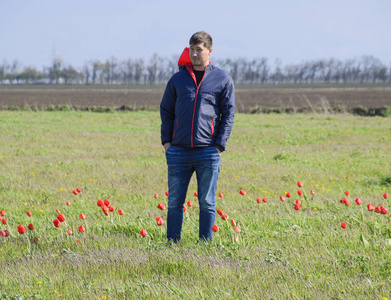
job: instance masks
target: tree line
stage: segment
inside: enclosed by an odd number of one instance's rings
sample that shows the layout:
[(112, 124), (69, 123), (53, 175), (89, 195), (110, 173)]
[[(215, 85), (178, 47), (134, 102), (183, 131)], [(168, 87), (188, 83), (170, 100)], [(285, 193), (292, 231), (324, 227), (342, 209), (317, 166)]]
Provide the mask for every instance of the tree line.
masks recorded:
[[(165, 83), (178, 69), (177, 62), (178, 56), (167, 58), (154, 54), (149, 60), (128, 58), (122, 61), (113, 56), (104, 61), (96, 60), (91, 60), (78, 67), (66, 63), (60, 58), (55, 58), (50, 66), (44, 66), (41, 71), (32, 66), (25, 66), (17, 60), (10, 62), (4, 61), (0, 65), (0, 84), (128, 84), (158, 84)], [(333, 58), (327, 59), (310, 60), (295, 64), (283, 65), (279, 59), (272, 63), (266, 58), (247, 59), (249, 58), (221, 59), (212, 60), (214, 64), (227, 72), (231, 76), (235, 83), (252, 84), (280, 83), (364, 83), (391, 82), (391, 68), (378, 59), (370, 55), (365, 55), (357, 59), (351, 59), (341, 60)]]

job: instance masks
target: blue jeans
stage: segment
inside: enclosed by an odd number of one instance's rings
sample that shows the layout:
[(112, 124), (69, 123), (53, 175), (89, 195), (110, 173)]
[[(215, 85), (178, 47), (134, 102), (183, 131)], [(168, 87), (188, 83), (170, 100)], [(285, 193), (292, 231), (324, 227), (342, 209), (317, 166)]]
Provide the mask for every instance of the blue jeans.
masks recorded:
[(215, 194), (217, 186), (218, 175), (220, 168), (220, 156), (216, 148), (212, 146), (199, 148), (188, 148), (176, 146), (170, 146), (166, 152), (166, 156), (168, 168), (168, 187), (169, 191), (168, 202), (167, 229), (167, 239), (176, 242), (180, 240), (183, 220), (183, 206), (185, 202), (189, 183), (194, 171), (196, 172), (197, 184), (197, 189), (199, 204), (199, 238), (202, 240), (212, 240), (212, 229), (215, 219)]

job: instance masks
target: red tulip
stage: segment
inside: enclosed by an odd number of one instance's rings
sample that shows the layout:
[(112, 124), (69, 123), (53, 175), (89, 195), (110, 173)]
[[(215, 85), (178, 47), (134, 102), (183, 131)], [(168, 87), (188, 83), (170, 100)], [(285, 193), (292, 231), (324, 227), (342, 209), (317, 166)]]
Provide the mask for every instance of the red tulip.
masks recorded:
[(107, 199), (105, 199), (103, 203), (105, 204), (103, 205), (109, 206), (110, 205), (110, 201)]
[(109, 215), (109, 211), (107, 210), (103, 211), (103, 212), (107, 217)]
[(29, 231), (30, 230), (34, 230), (34, 228), (33, 224), (30, 223), (28, 226)]
[(381, 206), (380, 209), (381, 214), (387, 214), (388, 211), (387, 210), (384, 206)]
[(363, 204), (362, 203), (362, 199), (360, 198), (356, 198), (356, 200), (355, 201), (357, 205)]
[(222, 194), (221, 192), (217, 195), (222, 198), (223, 196), (223, 192)]
[(349, 194), (349, 191), (346, 191), (344, 192), (346, 196), (349, 196), (350, 192)]
[(59, 214), (57, 217), (57, 219), (61, 222), (63, 222), (67, 219), (63, 216), (65, 215)]
[(68, 200), (66, 203), (67, 206), (70, 206), (70, 202)]
[(159, 197), (157, 193), (153, 195), (155, 196), (154, 197), (157, 199)]
[(383, 196), (386, 200), (388, 198), (388, 194), (386, 193), (384, 193)]
[(60, 214), (60, 210), (58, 209), (56, 209), (56, 211), (59, 215)]
[(30, 218), (32, 216), (32, 212), (30, 211), (28, 211), (27, 214)]
[(267, 202), (267, 198), (265, 196), (262, 200), (263, 202)]
[(7, 213), (3, 210), (1, 211), (0, 212), (1, 216), (5, 216), (6, 214)]
[(246, 193), (246, 191), (242, 189), (241, 188), (240, 193), (241, 195), (245, 195)]
[(224, 220), (227, 220), (228, 219), (228, 215), (224, 214), (220, 217)]
[(341, 225), (342, 228), (345, 229), (347, 228), (347, 224), (344, 222), (342, 222)]
[(10, 234), (8, 230), (3, 230), (3, 235), (4, 237), (8, 237)]
[(343, 198), (343, 200), (342, 198), (340, 202), (346, 204), (347, 201), (348, 203), (348, 199), (347, 198)]
[(165, 191), (165, 195), (168, 196), (169, 196), (169, 192), (167, 191)]
[(219, 230), (218, 226), (217, 225), (213, 225), (212, 227), (212, 231), (214, 232), (218, 232)]
[(8, 222), (4, 217), (1, 221), (2, 221), (2, 224), (6, 225)]
[(79, 232), (85, 232), (85, 227), (82, 225), (78, 227)]
[(184, 213), (187, 209), (187, 208), (184, 204), (183, 206), (183, 211)]
[(101, 207), (105, 204), (102, 202), (103, 201), (99, 199), (97, 202), (97, 204), (100, 208)]
[(283, 201), (285, 201), (285, 197), (284, 196), (280, 196), (280, 200)]
[(302, 182), (298, 181), (297, 183), (298, 187), (302, 187), (303, 186)]
[(309, 192), (313, 195), (316, 193), (314, 192), (316, 191), (312, 190)]
[(160, 226), (164, 225), (165, 222), (164, 221), (161, 217), (157, 218), (156, 217), (157, 225)]
[(78, 195), (78, 192), (75, 190), (73, 190), (73, 194), (76, 195)]
[(196, 191), (193, 195), (194, 197), (198, 197), (198, 193)]
[(0, 236), (5, 236), (3, 232), (4, 231), (0, 231)]
[(82, 192), (82, 190), (79, 186), (76, 190), (78, 193)]
[(367, 207), (369, 211), (373, 211), (375, 209), (373, 204), (368, 204)]
[(376, 213), (380, 213), (381, 211), (381, 209), (378, 205), (376, 208), (375, 206), (375, 211)]
[(345, 206), (350, 206), (352, 204), (348, 201), (345, 201)]
[(301, 205), (301, 202), (298, 198), (296, 201), (296, 204)]
[(159, 203), (161, 204), (157, 204), (159, 205), (157, 206), (160, 210), (164, 210), (165, 206), (165, 204), (163, 203)]
[(220, 216), (224, 214), (223, 210), (219, 208), (217, 211), (217, 212)]
[(294, 209), (296, 210), (300, 210), (301, 209), (301, 205), (297, 203), (294, 205)]
[(19, 233), (20, 234), (24, 234), (27, 230), (23, 225), (19, 225), (17, 228), (17, 230)]
[(286, 195), (287, 198), (290, 198), (291, 197), (291, 193), (289, 192), (287, 192)]
[(238, 236), (235, 236), (234, 238), (234, 242), (237, 243), (239, 240)]
[(303, 192), (300, 190), (298, 190), (297, 193), (299, 196), (303, 196)]
[(104, 206), (101, 206), (102, 211), (107, 212), (109, 210), (107, 206), (106, 205), (102, 205)]
[(57, 219), (56, 218), (53, 222), (55, 227), (57, 227), (61, 226), (61, 222)]
[(235, 220), (231, 219), (231, 224), (232, 226), (236, 226), (236, 224)]
[(87, 217), (82, 213), (78, 216), (82, 219), (85, 219)]
[(115, 208), (114, 207), (110, 205), (108, 208), (110, 212), (114, 212), (115, 210)]
[(144, 237), (148, 235), (147, 231), (144, 229), (143, 228), (140, 232), (141, 236)]
[(68, 231), (68, 235), (72, 235), (73, 233), (71, 229), (68, 229), (67, 233)]
[(263, 201), (259, 198), (256, 199), (257, 203), (261, 203)]
[(190, 208), (192, 206), (192, 202), (190, 201), (188, 201), (187, 204)]
[(234, 230), (236, 233), (240, 233), (241, 231), (240, 227), (236, 226), (235, 225)]
[(125, 212), (121, 209), (119, 209), (118, 212), (119, 215), (123, 215), (124, 213)]

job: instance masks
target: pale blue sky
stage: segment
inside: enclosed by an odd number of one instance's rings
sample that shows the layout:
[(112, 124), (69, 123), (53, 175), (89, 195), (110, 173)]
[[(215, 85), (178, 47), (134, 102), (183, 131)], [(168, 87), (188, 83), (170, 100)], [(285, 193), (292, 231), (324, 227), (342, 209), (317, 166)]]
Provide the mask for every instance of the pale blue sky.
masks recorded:
[(267, 57), (272, 64), (278, 57), (283, 65), (321, 58), (358, 58), (362, 55), (373, 55), (387, 65), (391, 64), (391, 0), (278, 0), (274, 1), (236, 0), (198, 0), (194, 1), (181, 0), (161, 1), (155, 0), (115, 0), (111, 1), (89, 0), (69, 0), (65, 1), (45, 0), (30, 0), (20, 1), (0, 0), (0, 61), (17, 59), (25, 65), (31, 65), (39, 68), (50, 65), (54, 53), (62, 58), (64, 62), (79, 67), (91, 59), (105, 60), (113, 55), (120, 60), (130, 58), (144, 58), (148, 60), (155, 52), (164, 57), (180, 54), (194, 31), (205, 30), (212, 35), (214, 42), (214, 51), (211, 58), (244, 57), (248, 58)]

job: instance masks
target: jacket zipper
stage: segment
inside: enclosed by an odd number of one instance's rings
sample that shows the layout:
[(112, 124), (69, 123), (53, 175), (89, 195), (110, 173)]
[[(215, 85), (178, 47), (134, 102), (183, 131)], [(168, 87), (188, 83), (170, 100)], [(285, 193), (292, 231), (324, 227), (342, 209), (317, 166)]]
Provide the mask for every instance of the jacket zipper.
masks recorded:
[(191, 67), (191, 64), (187, 64), (187, 68), (192, 78), (195, 83), (196, 87), (196, 94), (194, 104), (193, 114), (192, 118), (191, 135), (191, 148), (193, 148), (193, 135), (194, 123), (196, 106), (198, 94), (199, 88), (204, 78), (207, 66), (206, 66), (204, 70), (204, 74), (200, 82), (197, 87), (197, 81), (195, 77), (195, 75)]

